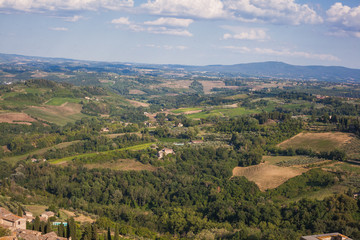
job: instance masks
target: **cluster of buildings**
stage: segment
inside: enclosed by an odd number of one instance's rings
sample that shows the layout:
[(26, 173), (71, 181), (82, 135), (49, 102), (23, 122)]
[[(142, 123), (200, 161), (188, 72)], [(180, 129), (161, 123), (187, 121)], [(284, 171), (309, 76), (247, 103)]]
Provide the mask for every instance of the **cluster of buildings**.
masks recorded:
[[(10, 231), (10, 236), (0, 237), (0, 240), (67, 240), (67, 238), (58, 237), (55, 232), (51, 232), (46, 234), (42, 234), (42, 232), (31, 230), (26, 230), (26, 222), (33, 222), (34, 218), (31, 212), (27, 212), (21, 217), (14, 214), (4, 208), (0, 207), (0, 226)], [(42, 221), (47, 221), (50, 217), (55, 216), (53, 212), (48, 211), (41, 214), (40, 219)]]
[(346, 236), (339, 233), (330, 233), (326, 234), (314, 235), (308, 236), (304, 236), (299, 239), (301, 240), (352, 240), (352, 239)]

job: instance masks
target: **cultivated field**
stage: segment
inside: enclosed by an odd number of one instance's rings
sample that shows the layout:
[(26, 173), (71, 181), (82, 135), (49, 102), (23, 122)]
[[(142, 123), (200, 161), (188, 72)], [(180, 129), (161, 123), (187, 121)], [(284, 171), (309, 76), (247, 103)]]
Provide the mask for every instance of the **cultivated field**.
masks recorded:
[(95, 156), (99, 154), (107, 154), (118, 151), (132, 150), (133, 151), (142, 150), (148, 148), (155, 143), (143, 143), (145, 144), (141, 144), (123, 148), (115, 150), (111, 150), (102, 152), (97, 152), (81, 154), (67, 157), (64, 158), (51, 160), (49, 161), (50, 163), (58, 165), (65, 164), (70, 161), (74, 160), (72, 159), (77, 159), (91, 157)]
[(232, 117), (244, 115), (249, 114), (256, 113), (260, 112), (257, 110), (247, 109), (243, 107), (238, 107), (234, 108), (219, 108), (213, 109), (206, 111), (201, 111), (189, 114), (188, 115), (189, 118), (194, 119), (206, 118), (210, 116), (218, 116), (222, 117), (225, 116)]
[(136, 107), (149, 107), (150, 105), (150, 104), (138, 101), (132, 100), (127, 100), (130, 104)]
[(84, 223), (87, 222), (91, 223), (95, 221), (95, 220), (89, 217), (82, 214), (81, 214), (63, 209), (60, 210), (60, 211), (61, 216), (63, 212), (66, 216), (66, 219), (70, 217), (74, 217), (74, 220), (78, 222)]
[(161, 88), (165, 87), (175, 89), (188, 89), (191, 84), (194, 81), (190, 80), (179, 80), (175, 81), (168, 81), (164, 83), (156, 85), (152, 85), (149, 87), (154, 88)]
[(156, 168), (152, 166), (147, 164), (143, 164), (135, 160), (131, 159), (120, 159), (118, 160), (113, 162), (109, 162), (98, 164), (85, 164), (84, 166), (89, 169), (98, 168), (106, 168), (114, 170), (131, 171), (144, 171), (142, 170), (150, 171), (154, 171), (157, 169)]
[(268, 189), (272, 189), (278, 187), (289, 179), (294, 177), (300, 175), (308, 170), (304, 168), (298, 167), (281, 167), (273, 165), (272, 162), (283, 161), (280, 159), (272, 159), (272, 161), (267, 161), (266, 158), (270, 158), (265, 156), (265, 162), (258, 165), (247, 167), (235, 167), (233, 170), (233, 176), (243, 176), (247, 178), (247, 179), (256, 183), (261, 191), (264, 191)]
[(80, 112), (82, 108), (83, 107), (79, 104), (75, 103), (70, 103), (66, 102), (60, 106), (33, 106), (23, 111), (26, 113), (37, 118), (63, 126), (70, 122), (74, 122), (86, 116)]
[(1, 113), (0, 116), (0, 123), (6, 122), (7, 123), (13, 123), (22, 124), (31, 125), (31, 122), (36, 122), (37, 120), (31, 117), (25, 113), (19, 113), (11, 112), (9, 113)]
[(146, 93), (142, 91), (137, 89), (130, 89), (129, 92), (129, 94), (136, 95), (142, 95)]
[(47, 151), (51, 149), (61, 149), (69, 146), (78, 142), (80, 141), (78, 140), (76, 140), (76, 141), (60, 143), (54, 146), (40, 149), (37, 150), (26, 154), (10, 157), (9, 157), (2, 159), (6, 161), (9, 163), (14, 164), (18, 162), (19, 161), (25, 160), (29, 157), (28, 156), (39, 154), (43, 154)]
[(207, 94), (211, 93), (211, 90), (214, 88), (221, 88), (236, 89), (239, 87), (235, 86), (225, 86), (225, 83), (222, 81), (199, 81), (203, 86), (204, 93)]
[(69, 103), (80, 103), (81, 99), (73, 98), (62, 98), (57, 97), (50, 99), (47, 103), (46, 101), (46, 105), (56, 106), (60, 106), (68, 102)]
[(352, 134), (339, 132), (333, 132), (313, 133), (307, 132), (309, 133), (301, 133), (277, 145), (283, 149), (291, 148), (295, 149), (298, 148), (302, 148), (311, 149), (318, 152), (323, 151), (329, 151), (333, 150), (337, 148), (341, 148), (348, 143), (350, 143), (354, 137)]

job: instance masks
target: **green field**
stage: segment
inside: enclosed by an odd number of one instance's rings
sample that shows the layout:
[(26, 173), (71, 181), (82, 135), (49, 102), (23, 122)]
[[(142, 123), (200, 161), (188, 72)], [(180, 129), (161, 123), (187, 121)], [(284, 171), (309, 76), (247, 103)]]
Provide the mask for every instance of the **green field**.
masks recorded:
[(76, 158), (90, 157), (95, 156), (98, 154), (105, 154), (114, 152), (119, 151), (131, 150), (135, 151), (142, 150), (148, 148), (155, 143), (153, 143), (152, 141), (152, 143), (148, 143), (136, 145), (128, 147), (115, 150), (111, 150), (103, 152), (88, 153), (77, 155), (72, 156), (59, 159), (50, 160), (49, 162), (53, 164), (57, 164), (66, 162), (71, 161)]
[(242, 107), (238, 107), (236, 108), (225, 108), (215, 109), (207, 111), (203, 111), (198, 113), (195, 113), (187, 115), (187, 117), (193, 119), (202, 118), (206, 118), (212, 116), (218, 116), (222, 117), (223, 116), (232, 117), (250, 114), (258, 113), (260, 112), (259, 110), (247, 109)]
[(9, 157), (2, 159), (5, 161), (9, 163), (14, 164), (20, 161), (26, 160), (28, 156), (29, 156), (37, 154), (43, 154), (50, 149), (54, 148), (57, 149), (61, 149), (69, 146), (75, 143), (79, 142), (79, 140), (75, 140), (77, 141), (68, 142), (64, 142), (51, 147), (43, 148), (29, 153), (17, 156)]
[(236, 95), (225, 97), (225, 99), (234, 99), (232, 100), (244, 99), (248, 97), (248, 95), (246, 94), (238, 94)]
[(312, 132), (305, 132), (297, 135), (292, 138), (285, 141), (279, 144), (278, 146), (283, 149), (291, 148), (295, 149), (300, 148), (310, 149), (317, 152), (325, 151), (329, 151), (333, 150), (337, 148), (342, 149), (349, 143), (350, 143), (353, 138), (351, 134), (339, 132), (324, 132), (320, 133)]
[(47, 103), (46, 101), (46, 105), (56, 106), (60, 106), (65, 103), (67, 102), (72, 103), (80, 103), (81, 99), (71, 98), (62, 98), (57, 97), (50, 99)]
[(27, 88), (24, 90), (28, 93), (37, 94), (41, 93), (45, 91), (44, 89), (32, 88)]
[(29, 108), (23, 111), (33, 117), (49, 122), (62, 126), (66, 125), (68, 123), (73, 123), (78, 120), (80, 120), (85, 117), (87, 116), (87, 115), (80, 113), (73, 114), (67, 116), (59, 114), (54, 114), (45, 110), (44, 110), (37, 108)]
[(181, 108), (174, 110), (171, 111), (171, 112), (176, 114), (183, 113), (191, 111), (196, 111), (201, 110), (204, 108), (197, 107), (194, 107), (190, 108)]

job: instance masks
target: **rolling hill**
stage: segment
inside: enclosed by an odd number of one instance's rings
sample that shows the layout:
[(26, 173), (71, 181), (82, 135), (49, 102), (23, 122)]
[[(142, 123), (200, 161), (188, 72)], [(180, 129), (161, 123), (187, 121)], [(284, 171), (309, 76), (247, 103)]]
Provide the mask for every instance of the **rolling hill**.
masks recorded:
[[(354, 69), (338, 66), (300, 66), (292, 65), (280, 62), (264, 62), (227, 65), (192, 66), (188, 65), (166, 65), (148, 64), (128, 63), (102, 62), (78, 60), (59, 58), (53, 58), (26, 56), (11, 54), (0, 54), (0, 81), (4, 82), (31, 79), (34, 75), (35, 70), (53, 74), (58, 73), (64, 74), (70, 78), (76, 73), (80, 72), (113, 73), (130, 76), (139, 75), (143, 74), (153, 76), (159, 75), (170, 76), (175, 76), (180, 73), (190, 75), (194, 74), (199, 75), (200, 71), (202, 76), (212, 75), (223, 75), (251, 77), (279, 78), (305, 80), (337, 81), (354, 82), (360, 82), (360, 69)], [(67, 80), (64, 77), (63, 81)], [(25, 74), (31, 72), (32, 74)], [(59, 80), (50, 78), (52, 80)]]

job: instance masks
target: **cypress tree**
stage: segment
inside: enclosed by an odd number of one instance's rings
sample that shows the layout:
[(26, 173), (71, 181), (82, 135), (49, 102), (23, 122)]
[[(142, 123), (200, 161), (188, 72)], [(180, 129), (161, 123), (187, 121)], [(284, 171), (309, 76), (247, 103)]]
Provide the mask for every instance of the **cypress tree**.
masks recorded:
[(34, 226), (34, 230), (36, 231), (40, 231), (40, 220), (39, 216), (37, 216), (35, 217)]
[(92, 224), (91, 229), (91, 240), (98, 240), (97, 228), (96, 224)]
[(114, 240), (119, 240), (119, 227), (117, 223), (115, 226)]
[(66, 233), (66, 237), (69, 238), (70, 238), (70, 221), (71, 220), (67, 219)]
[(92, 232), (91, 225), (89, 224), (87, 224), (84, 229), (84, 230), (82, 234), (81, 240), (91, 240), (92, 233), (91, 230)]
[(45, 227), (45, 233), (47, 233), (52, 232), (52, 228), (51, 224), (52, 224), (50, 221), (50, 219), (48, 219), (46, 224)]
[(75, 221), (73, 217), (71, 217), (70, 220), (70, 236), (72, 240), (76, 240), (76, 225)]
[(23, 211), (20, 205), (18, 206), (17, 215), (21, 217), (23, 216)]
[(110, 227), (108, 227), (107, 238), (107, 240), (111, 240), (112, 238), (111, 239), (111, 234)]
[(58, 236), (61, 237), (65, 237), (65, 231), (63, 223), (61, 223), (58, 227)]
[(45, 230), (46, 226), (46, 223), (42, 221), (40, 223), (40, 230), (43, 234), (47, 233), (45, 232), (46, 228)]

